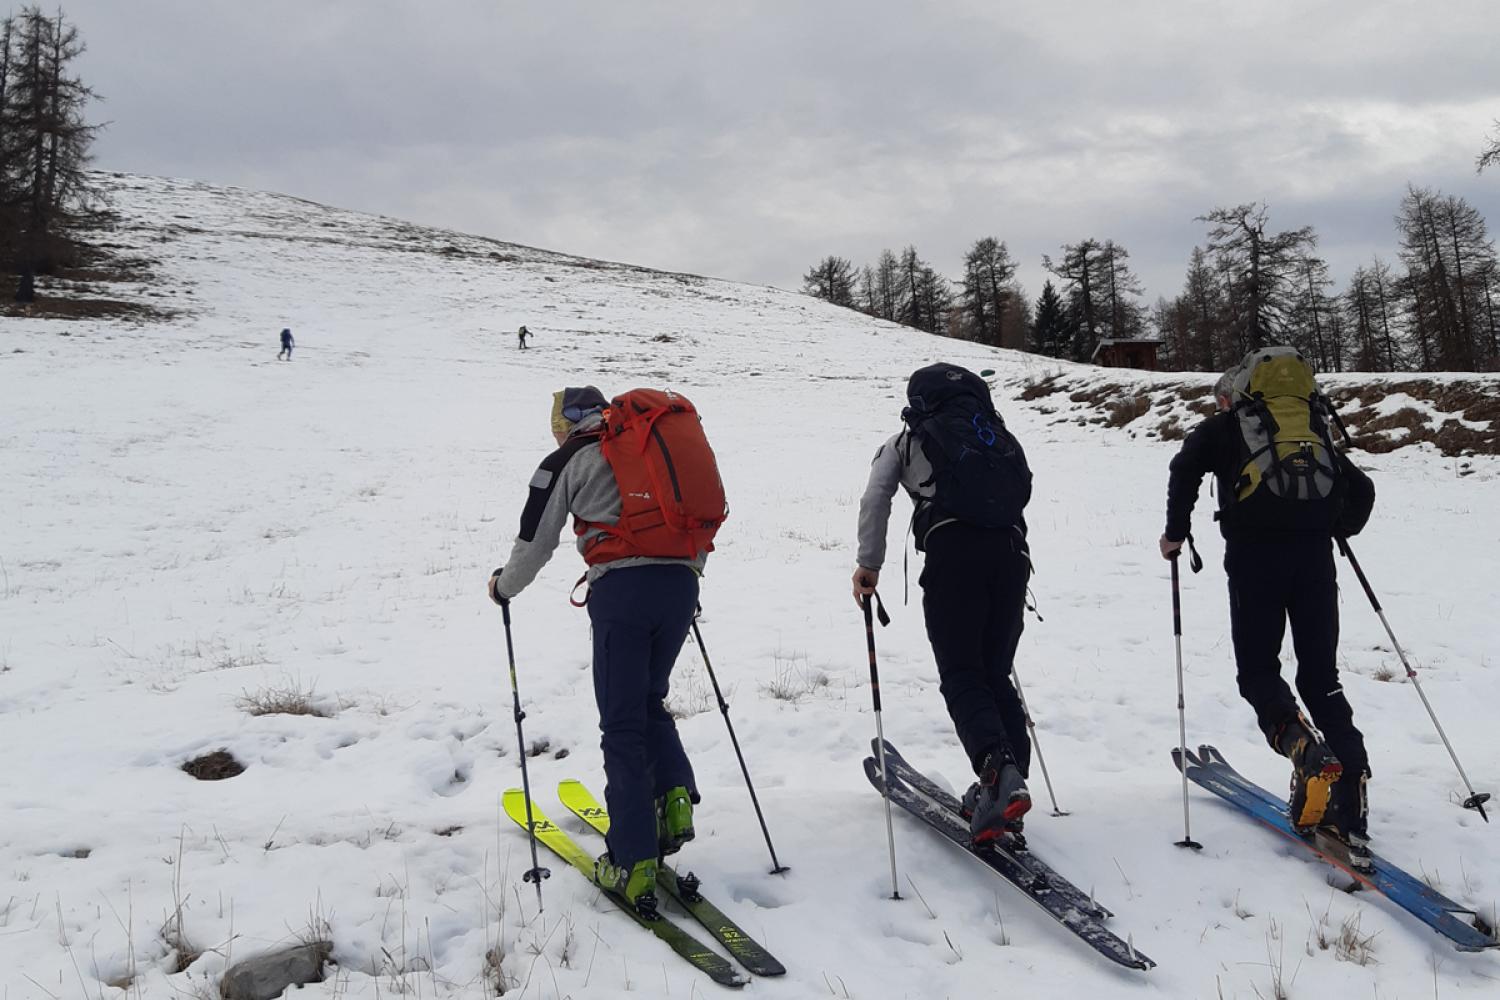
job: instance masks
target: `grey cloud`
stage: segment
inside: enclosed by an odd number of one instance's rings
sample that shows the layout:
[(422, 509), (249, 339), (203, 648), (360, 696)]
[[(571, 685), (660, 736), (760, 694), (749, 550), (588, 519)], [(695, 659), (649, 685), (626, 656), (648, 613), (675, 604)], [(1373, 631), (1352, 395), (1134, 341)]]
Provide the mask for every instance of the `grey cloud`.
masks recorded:
[(1472, 176), (1472, 157), (1500, 102), (1491, 62), (1494, 16), (1489, 2), (1445, 2), (1440, 17), (1413, 3), (1151, 2), (877, 4), (852, 0), (671, 3), (344, 0), (174, 3), (167, 0), (75, 0), (67, 8), (92, 48), (83, 71), (109, 99), (100, 112), (115, 123), (99, 144), (101, 166), (245, 184), (571, 252), (795, 287), (807, 265), (828, 252), (871, 261), (881, 248), (913, 243), (940, 268), (955, 275), (964, 246), (982, 234), (1007, 239), (1033, 296), (1041, 285), (1040, 255), (1086, 235), (1114, 238), (1128, 248), (1151, 296), (1176, 293), (1188, 254), (1204, 230), (1193, 218), (1216, 205), (1267, 199), (1277, 225), (1317, 224), (1339, 277), (1377, 246), (1395, 250), (1389, 222), (1408, 179), (1466, 196), (1500, 224), (1500, 181)]

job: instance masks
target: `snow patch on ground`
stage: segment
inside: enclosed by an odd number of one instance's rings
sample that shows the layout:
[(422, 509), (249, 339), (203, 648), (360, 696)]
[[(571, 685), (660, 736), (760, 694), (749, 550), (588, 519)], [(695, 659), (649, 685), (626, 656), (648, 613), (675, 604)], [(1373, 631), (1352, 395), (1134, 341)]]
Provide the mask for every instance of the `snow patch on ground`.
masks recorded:
[[(789, 997), (897, 998), (961, 995), (1272, 996), (1278, 977), (1291, 995), (1477, 995), (1500, 975), (1500, 957), (1462, 955), (1385, 903), (1329, 887), (1323, 871), (1196, 790), (1190, 803), (1201, 855), (1181, 852), (1174, 666), (1167, 567), (1155, 552), (1172, 443), (1071, 418), (1103, 406), (1023, 393), (1061, 370), (1085, 390), (1122, 377), (893, 328), (788, 292), (572, 258), (235, 189), (125, 176), (114, 183), (124, 247), (150, 255), (187, 319), (169, 326), (0, 320), (0, 735), (0, 992), (9, 998), (206, 995), (234, 957), (326, 932), (338, 967), (307, 996), (483, 995), (497, 961), (510, 997), (705, 996), (717, 989), (620, 916), (580, 877), (556, 864), (538, 916), (524, 837), (498, 810), (500, 793), (520, 780), (501, 625), (483, 583), (507, 551), (532, 470), (546, 452), (549, 393), (563, 384), (669, 384), (695, 399), (720, 456), (733, 513), (705, 576), (703, 632), (788, 875), (774, 877), (697, 649), (684, 649), (672, 699), (705, 793), (696, 840), (682, 855), (718, 902), (790, 967), (788, 978), (749, 987)], [(1039, 807), (1029, 827), (1035, 848), (1117, 913), (1112, 925), (1161, 963), (1146, 976), (1109, 968), (973, 862), (900, 815), (894, 828), (906, 902), (891, 902), (881, 804), (859, 769), (872, 731), (862, 621), (848, 593), (856, 505), (874, 449), (896, 428), (907, 373), (938, 358), (995, 371), (1002, 408), (1036, 468), (1031, 523), (1041, 621), (1029, 618), (1018, 665), (1065, 818)], [(1495, 461), (1410, 450), (1357, 457), (1378, 483), (1377, 514), (1357, 550), (1471, 775), (1483, 789), (1500, 785), (1494, 571), (1500, 552)], [(1489, 909), (1500, 896), (1495, 830), (1455, 804), (1462, 788), (1373, 614), (1345, 574), (1343, 680), (1371, 746), (1376, 847), (1460, 899)], [(563, 815), (551, 789), (575, 775), (602, 791), (585, 617), (565, 601), (580, 566), (566, 545), (512, 611), (532, 782), (540, 804), (592, 851), (600, 842)], [(1205, 495), (1196, 524), (1209, 571), (1184, 581), (1183, 612), (1189, 739), (1215, 742), (1247, 775), (1274, 789), (1286, 780), (1235, 691), (1224, 585)], [(968, 783), (939, 695), (916, 590), (902, 603), (900, 508), (882, 587), (896, 622), (878, 635), (887, 737), (952, 788)], [(1191, 419), (1183, 389), (1212, 384), (1210, 375), (1129, 375), (1168, 416)], [(180, 765), (223, 747), (247, 767), (227, 781), (196, 782)], [(246, 705), (277, 691), (297, 693), (326, 715), (249, 715)], [(1352, 922), (1372, 961), (1322, 945)], [(298, 337), (293, 363), (274, 361), (283, 325)], [(515, 349), (521, 322), (537, 334), (529, 351)]]

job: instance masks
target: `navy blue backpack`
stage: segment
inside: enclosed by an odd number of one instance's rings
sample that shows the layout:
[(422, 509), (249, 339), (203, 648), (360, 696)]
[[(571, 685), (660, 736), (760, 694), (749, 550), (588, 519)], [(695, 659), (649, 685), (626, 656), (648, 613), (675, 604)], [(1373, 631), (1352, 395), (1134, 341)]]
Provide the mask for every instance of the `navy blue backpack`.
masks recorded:
[(953, 364), (937, 363), (915, 371), (907, 384), (908, 405), (901, 414), (909, 429), (908, 441), (919, 445), (932, 467), (932, 478), (920, 485), (935, 490), (930, 502), (933, 518), (918, 517), (930, 524), (945, 516), (982, 527), (1005, 528), (1022, 525), (1022, 513), (1032, 494), (1032, 475), (1019, 442), (1009, 431), (993, 405), (988, 384), (976, 374)]

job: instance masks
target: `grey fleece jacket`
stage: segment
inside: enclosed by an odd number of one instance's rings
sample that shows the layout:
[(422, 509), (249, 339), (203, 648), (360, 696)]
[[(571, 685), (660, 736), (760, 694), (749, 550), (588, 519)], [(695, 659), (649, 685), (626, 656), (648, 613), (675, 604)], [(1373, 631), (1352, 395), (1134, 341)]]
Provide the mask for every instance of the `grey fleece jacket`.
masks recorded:
[[(618, 521), (621, 508), (619, 488), (595, 435), (603, 421), (598, 413), (584, 416), (561, 447), (543, 460), (531, 480), (528, 499), (521, 517), (520, 529), (497, 587), (501, 595), (509, 599), (521, 593), (550, 559), (571, 516), (593, 523), (611, 525)], [(706, 561), (706, 552), (692, 559), (632, 557), (590, 566), (586, 578), (591, 583), (610, 570), (640, 565), (683, 563), (701, 575)], [(581, 554), (591, 540), (603, 533), (593, 528), (576, 541)]]
[[(927, 482), (932, 478), (932, 469), (920, 446), (909, 440), (908, 431), (903, 429), (883, 444), (874, 457), (868, 482), (860, 503), (858, 526), (858, 566), (878, 571), (884, 563), (889, 519), (892, 507), (892, 499), (898, 487), (903, 487), (915, 502), (934, 496), (934, 487)], [(950, 522), (951, 518), (933, 525), (929, 530)]]

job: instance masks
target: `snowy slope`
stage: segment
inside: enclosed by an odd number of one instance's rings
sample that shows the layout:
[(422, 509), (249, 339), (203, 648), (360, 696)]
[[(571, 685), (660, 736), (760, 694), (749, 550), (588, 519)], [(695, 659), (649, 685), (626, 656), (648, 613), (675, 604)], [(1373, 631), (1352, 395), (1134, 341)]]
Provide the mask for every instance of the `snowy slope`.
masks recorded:
[[(774, 877), (697, 652), (684, 651), (672, 699), (705, 792), (697, 840), (683, 855), (726, 909), (790, 967), (786, 980), (754, 982), (749, 993), (786, 997), (1273, 996), (1278, 972), (1288, 996), (1491, 995), (1500, 955), (1462, 955), (1388, 905), (1329, 888), (1323, 872), (1196, 790), (1191, 804), (1202, 855), (1181, 852), (1173, 659), (1167, 567), (1155, 553), (1171, 444), (1053, 419), (1013, 397), (1060, 366), (891, 327), (781, 291), (587, 261), (324, 208), (288, 198), (176, 181), (115, 177), (122, 243), (152, 256), (182, 320), (148, 327), (0, 319), (0, 998), (206, 995), (229, 960), (327, 928), (338, 975), (304, 996), (485, 995), (487, 951), (498, 947), (508, 997), (710, 996), (718, 990), (602, 902), (583, 880), (556, 864), (538, 917), (521, 832), (498, 813), (499, 793), (519, 780), (501, 626), (483, 583), (508, 550), (531, 471), (548, 449), (549, 392), (564, 384), (669, 384), (694, 398), (720, 455), (733, 512), (704, 581), (705, 634), (788, 876)], [(901, 815), (895, 824), (905, 902), (890, 902), (881, 806), (858, 766), (872, 733), (862, 621), (848, 593), (856, 505), (871, 453), (896, 426), (906, 374), (937, 358), (996, 370), (1006, 416), (1027, 447), (1038, 481), (1030, 520), (1042, 622), (1029, 618), (1018, 664), (1066, 818), (1033, 812), (1032, 843), (1118, 914), (1112, 924), (1161, 964), (1143, 976), (1104, 965), (1008, 888)], [(1359, 458), (1377, 479), (1379, 506), (1358, 551), (1476, 783), (1500, 788), (1495, 589), (1500, 485), (1494, 458), (1465, 469), (1427, 449)], [(1376, 679), (1397, 664), (1377, 620), (1352, 584), (1344, 595), (1344, 682), (1371, 744), (1376, 848), (1465, 900), (1491, 908), (1500, 896), (1498, 832), (1454, 804), (1461, 785), (1408, 683)], [(552, 787), (575, 775), (602, 791), (585, 616), (565, 601), (581, 565), (566, 546), (512, 610), (528, 741), (548, 744), (529, 764), (539, 802), (561, 821)], [(1210, 570), (1184, 584), (1189, 740), (1215, 742), (1249, 775), (1275, 789), (1286, 779), (1234, 689), (1219, 545), (1205, 513), (1196, 527)], [(916, 590), (902, 607), (899, 499), (884, 590), (896, 622), (878, 635), (887, 737), (957, 788), (967, 780), (938, 693)], [(331, 717), (246, 714), (241, 699), (273, 688), (307, 689)], [(199, 783), (177, 769), (189, 757), (224, 747), (249, 766), (230, 781)], [(1361, 966), (1318, 944), (1355, 922), (1375, 961)], [(293, 364), (274, 361), (281, 326), (298, 336)], [(203, 955), (175, 974), (175, 937)], [(536, 334), (531, 351), (514, 348), (521, 322)]]

